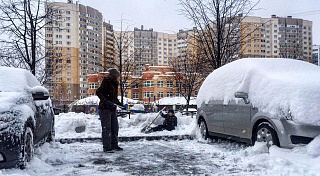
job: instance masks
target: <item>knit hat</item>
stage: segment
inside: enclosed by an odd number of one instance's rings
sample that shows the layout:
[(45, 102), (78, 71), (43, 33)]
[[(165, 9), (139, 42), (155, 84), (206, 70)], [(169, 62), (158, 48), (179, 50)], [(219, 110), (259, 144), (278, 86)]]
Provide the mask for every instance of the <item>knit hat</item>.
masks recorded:
[(120, 77), (120, 74), (117, 69), (113, 68), (110, 68), (106, 71), (110, 74), (109, 75), (113, 76), (117, 78), (118, 77)]
[(173, 113), (174, 115), (174, 110), (173, 109), (169, 109), (168, 112), (169, 113)]

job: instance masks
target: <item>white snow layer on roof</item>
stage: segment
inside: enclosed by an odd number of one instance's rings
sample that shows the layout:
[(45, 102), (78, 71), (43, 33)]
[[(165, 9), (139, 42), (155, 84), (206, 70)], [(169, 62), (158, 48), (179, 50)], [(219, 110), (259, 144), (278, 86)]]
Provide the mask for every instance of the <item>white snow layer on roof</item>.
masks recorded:
[(263, 112), (268, 113), (275, 118), (280, 118), (278, 114), (288, 115), (289, 111), (290, 111), (294, 121), (301, 123), (320, 125), (320, 68), (312, 64), (302, 61), (290, 59), (282, 59), (276, 58), (272, 59), (262, 58), (245, 58), (230, 63), (212, 72), (206, 79), (200, 88), (197, 100), (197, 104), (198, 108), (203, 102), (208, 102), (211, 100), (224, 100), (225, 105), (231, 100), (235, 99), (234, 94), (236, 92), (244, 92), (248, 93), (250, 101), (254, 107), (258, 108)]
[(0, 87), (0, 91), (5, 92), (16, 92), (25, 90), (29, 90), (31, 88), (35, 86), (40, 86), (40, 84), (38, 80), (28, 71), (24, 69), (15, 68), (9, 67), (0, 67), (0, 80), (1, 82)]
[[(177, 104), (175, 105), (179, 104), (186, 105), (186, 99), (183, 97), (164, 97), (166, 98), (159, 99), (159, 104), (162, 105), (172, 105)], [(195, 97), (191, 97), (189, 104), (190, 105), (196, 105)]]

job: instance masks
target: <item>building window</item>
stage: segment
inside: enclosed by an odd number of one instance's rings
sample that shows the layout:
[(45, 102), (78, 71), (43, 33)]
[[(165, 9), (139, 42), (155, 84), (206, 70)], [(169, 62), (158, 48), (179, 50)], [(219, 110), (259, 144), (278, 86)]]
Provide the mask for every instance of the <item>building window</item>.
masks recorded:
[(135, 99), (139, 99), (139, 93), (133, 93), (133, 97), (131, 98)]
[(143, 84), (144, 87), (154, 87), (154, 81), (144, 81)]
[(157, 87), (163, 87), (163, 81), (158, 81), (157, 83)]
[(123, 82), (124, 89), (125, 87), (126, 89), (129, 85), (128, 82)]
[(167, 97), (173, 97), (173, 92), (167, 92)]
[(144, 92), (144, 98), (149, 98), (150, 96), (150, 98), (154, 97), (154, 92)]
[(138, 89), (139, 88), (139, 84), (136, 82), (135, 81), (132, 85), (133, 90), (134, 89)]
[(124, 97), (128, 98), (128, 92), (124, 92)]
[(67, 45), (71, 45), (71, 42), (69, 41), (67, 41)]
[(167, 81), (166, 86), (167, 87), (173, 87), (173, 82), (171, 81)]
[(71, 72), (67, 72), (67, 75), (70, 76), (71, 74)]
[(164, 97), (164, 93), (162, 92), (158, 92), (158, 98), (163, 98)]
[(66, 14), (70, 14), (70, 11), (66, 11)]
[(66, 17), (66, 20), (69, 21), (72, 19), (70, 17)]

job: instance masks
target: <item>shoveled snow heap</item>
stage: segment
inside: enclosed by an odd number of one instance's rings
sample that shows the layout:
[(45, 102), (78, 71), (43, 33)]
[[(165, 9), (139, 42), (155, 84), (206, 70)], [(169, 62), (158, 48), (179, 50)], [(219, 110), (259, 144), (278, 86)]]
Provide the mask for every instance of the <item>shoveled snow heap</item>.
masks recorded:
[[(166, 97), (159, 100), (159, 102), (160, 105), (169, 105), (180, 104), (185, 105), (186, 103), (186, 99), (183, 97)], [(189, 105), (196, 105), (195, 97), (191, 97), (190, 100)]]
[(320, 68), (312, 64), (302, 61), (290, 59), (282, 59), (276, 58), (272, 59), (262, 58), (245, 58), (230, 63), (212, 72), (206, 79), (200, 89), (197, 99), (197, 107), (201, 106), (202, 103), (206, 103), (212, 100), (224, 100), (224, 104), (227, 104), (231, 100), (236, 99), (233, 94), (236, 92), (244, 92), (248, 93), (251, 104), (258, 108), (263, 112), (268, 113), (274, 117), (272, 118), (281, 118), (279, 114), (286, 115), (290, 112), (296, 122), (309, 124), (320, 125), (320, 78)]
[[(75, 104), (76, 105), (98, 105), (100, 101), (101, 100), (97, 97), (99, 96), (90, 96), (92, 97), (88, 97), (83, 99), (78, 100)], [(124, 104), (128, 103), (130, 104), (134, 103), (138, 103), (138, 101), (136, 100), (131, 99), (124, 97)], [(119, 95), (118, 97), (119, 101), (121, 98)]]
[[(55, 117), (55, 126), (56, 138), (96, 138), (101, 137), (101, 123), (98, 115), (94, 115), (81, 113), (75, 113), (72, 112), (68, 113), (62, 113)], [(141, 129), (151, 123), (153, 119), (157, 116), (157, 113), (150, 113), (146, 114), (139, 114), (131, 115), (130, 119), (127, 117), (124, 118), (118, 117), (119, 125), (119, 136), (127, 136), (125, 137), (134, 136), (144, 136), (180, 135), (185, 135), (192, 134), (196, 128), (196, 119), (189, 116), (182, 116), (181, 113), (176, 113), (178, 120), (178, 125), (174, 131), (164, 131), (156, 132), (148, 134), (141, 133)], [(162, 124), (164, 118), (158, 117), (152, 126)], [(85, 131), (81, 133), (76, 133), (75, 128), (81, 126), (85, 126)]]

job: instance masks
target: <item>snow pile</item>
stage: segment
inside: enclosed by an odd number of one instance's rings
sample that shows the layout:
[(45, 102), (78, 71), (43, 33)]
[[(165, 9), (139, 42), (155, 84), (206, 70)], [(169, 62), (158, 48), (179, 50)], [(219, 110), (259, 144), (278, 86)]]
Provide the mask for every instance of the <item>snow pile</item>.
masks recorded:
[[(90, 96), (92, 97), (88, 97), (83, 99), (78, 100), (74, 105), (98, 105), (100, 101), (100, 98), (99, 100), (98, 96)], [(123, 100), (124, 104), (133, 104), (138, 103), (138, 100), (134, 100), (129, 98), (123, 97)], [(121, 100), (121, 96), (118, 96), (119, 101)]]
[(207, 103), (211, 100), (224, 100), (224, 104), (226, 104), (231, 100), (235, 100), (234, 93), (237, 92), (244, 92), (248, 93), (251, 104), (258, 108), (263, 112), (268, 113), (275, 118), (280, 118), (280, 116), (289, 115), (289, 111), (293, 116), (293, 120), (297, 122), (316, 125), (320, 125), (320, 111), (319, 107), (320, 101), (320, 81), (319, 77), (320, 73), (320, 68), (312, 64), (303, 61), (288, 59), (247, 58), (232, 62), (212, 72), (206, 79), (200, 88), (197, 100), (197, 106), (199, 107), (203, 103)]
[[(94, 115), (81, 113), (75, 113), (72, 112), (68, 113), (62, 113), (55, 117), (55, 126), (56, 138), (92, 138), (101, 137), (101, 124), (98, 115)], [(141, 129), (150, 124), (154, 118), (159, 114), (155, 113), (149, 113), (147, 114), (139, 114), (131, 115), (130, 120), (128, 117), (124, 118), (118, 117), (119, 125), (119, 136), (135, 136), (156, 135), (154, 136), (163, 135), (182, 135), (193, 134), (196, 126), (196, 119), (189, 116), (183, 116), (179, 113), (175, 113), (178, 119), (178, 125), (174, 131), (164, 131), (156, 132), (148, 134), (141, 133)], [(155, 121), (152, 126), (161, 125), (164, 119), (160, 115)], [(76, 133), (74, 128), (85, 125), (85, 132), (81, 133)]]
[[(166, 98), (159, 99), (159, 105), (172, 105), (177, 104), (175, 105), (179, 104), (184, 105), (186, 104), (186, 99), (183, 97), (164, 97)], [(196, 98), (195, 97), (191, 97), (189, 104), (190, 105), (196, 105), (196, 100), (195, 102)]]
[(320, 160), (320, 149), (319, 151), (320, 147), (320, 135), (318, 136), (311, 142), (307, 145), (307, 150), (308, 154), (309, 154), (314, 157), (319, 157)]
[(130, 109), (135, 110), (141, 110), (141, 111), (145, 110), (145, 108), (143, 104), (135, 104), (131, 107), (130, 108)]

